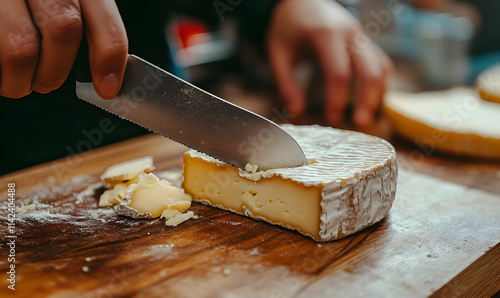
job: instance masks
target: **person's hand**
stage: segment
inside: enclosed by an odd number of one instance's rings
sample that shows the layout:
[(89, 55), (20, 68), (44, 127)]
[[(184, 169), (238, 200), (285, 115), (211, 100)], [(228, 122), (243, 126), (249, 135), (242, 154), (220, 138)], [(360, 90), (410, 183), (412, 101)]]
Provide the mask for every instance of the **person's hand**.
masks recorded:
[(101, 97), (109, 99), (114, 98), (120, 88), (128, 52), (128, 42), (124, 26), (114, 0), (10, 0), (2, 2), (0, 13), (0, 95), (11, 98), (20, 98), (34, 91), (41, 93), (47, 93), (60, 87), (68, 76), (74, 62), (82, 36), (83, 26), (89, 45), (89, 56), (92, 79), (97, 92)]
[[(294, 78), (294, 64), (306, 54), (313, 54), (320, 64), (324, 78), (326, 90), (325, 107), (325, 116), (329, 124), (339, 124), (343, 119), (348, 99), (352, 97), (355, 104), (353, 119), (354, 125), (363, 126), (371, 124), (380, 105), (385, 91), (385, 82), (392, 67), (392, 63), (382, 50), (376, 45), (362, 32), (361, 25), (344, 8), (334, 1), (330, 0), (284, 0), (275, 7), (271, 21), (267, 43), (270, 62), (276, 77), (279, 91), (287, 106), (290, 114), (297, 116), (304, 113), (306, 104), (302, 93)], [(354, 84), (354, 96), (349, 95), (352, 80)]]

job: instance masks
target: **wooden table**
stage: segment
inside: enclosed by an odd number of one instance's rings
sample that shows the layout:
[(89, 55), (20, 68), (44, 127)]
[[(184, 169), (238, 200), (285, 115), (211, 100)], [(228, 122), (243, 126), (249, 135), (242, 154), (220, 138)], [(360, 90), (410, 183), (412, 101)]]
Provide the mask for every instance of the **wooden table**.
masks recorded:
[[(387, 218), (375, 225), (342, 240), (319, 244), (294, 232), (197, 203), (191, 208), (199, 217), (174, 228), (165, 226), (162, 220), (136, 220), (117, 216), (112, 208), (97, 208), (98, 197), (104, 190), (98, 178), (108, 166), (125, 160), (148, 155), (153, 156), (158, 172), (169, 170), (171, 174), (180, 174), (181, 158), (184, 147), (157, 135), (148, 135), (45, 164), (0, 177), (2, 241), (7, 239), (7, 184), (16, 183), (17, 206), (35, 202), (37, 209), (17, 215), (15, 225), (16, 295), (20, 297), (120, 297), (124, 296), (147, 297), (404, 297), (475, 297), (491, 295), (500, 289), (500, 163), (457, 158), (413, 146), (386, 135), (397, 148), (400, 173), (396, 200)], [(12, 295), (5, 277), (10, 264), (7, 260), (9, 248), (4, 241), (0, 248), (0, 296)], [(379, 135), (385, 132), (383, 123), (374, 128)]]

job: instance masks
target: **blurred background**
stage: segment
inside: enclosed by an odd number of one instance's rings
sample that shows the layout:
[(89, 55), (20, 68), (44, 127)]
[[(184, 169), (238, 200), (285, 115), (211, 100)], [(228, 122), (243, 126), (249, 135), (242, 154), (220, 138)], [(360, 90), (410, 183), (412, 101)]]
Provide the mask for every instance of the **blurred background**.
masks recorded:
[[(273, 108), (283, 109), (275, 88), (274, 79), (263, 48), (265, 33), (273, 6), (279, 1), (167, 1), (117, 1), (129, 36), (130, 53), (141, 57), (210, 92), (269, 118), (273, 117)], [(339, 2), (358, 19), (367, 35), (371, 38), (391, 56), (396, 68), (390, 87), (410, 91), (442, 89), (458, 85), (472, 85), (479, 72), (500, 61), (500, 20), (497, 15), (500, 10), (500, 0), (461, 1), (431, 0), (343, 0)], [(47, 95), (32, 94), (22, 99), (0, 99), (0, 158), (0, 175), (148, 133), (142, 128), (112, 115), (77, 99), (75, 95), (75, 80), (90, 81), (86, 43), (82, 42), (81, 49), (72, 72), (63, 87)], [(298, 122), (321, 122), (322, 83), (314, 61), (305, 61), (296, 68), (296, 75), (310, 102), (308, 115)], [(110, 118), (115, 128), (90, 148), (80, 148), (79, 142), (86, 139), (89, 132), (99, 127), (99, 121)]]

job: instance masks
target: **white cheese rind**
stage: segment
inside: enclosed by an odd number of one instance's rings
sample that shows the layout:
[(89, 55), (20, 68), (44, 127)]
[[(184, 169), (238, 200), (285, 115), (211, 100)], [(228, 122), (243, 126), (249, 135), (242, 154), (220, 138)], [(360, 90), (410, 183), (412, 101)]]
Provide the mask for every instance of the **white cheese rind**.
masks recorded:
[(391, 161), (390, 166), (385, 166), (373, 173), (360, 173), (359, 178), (355, 178), (343, 184), (337, 183), (332, 183), (323, 189), (321, 204), (322, 209), (320, 233), (321, 239), (335, 239), (352, 234), (383, 219), (388, 213), (392, 205), (396, 193), (397, 163)]
[[(319, 126), (305, 126), (283, 125), (284, 129), (297, 140), (309, 161), (309, 165), (293, 168), (276, 169), (252, 173), (239, 170), (239, 176), (257, 182), (279, 176), (283, 180), (290, 180), (305, 187), (321, 189), (319, 236), (315, 236), (280, 222), (275, 222), (253, 213), (248, 206), (243, 206), (243, 212), (236, 211), (226, 206), (215, 205), (217, 207), (296, 230), (318, 241), (328, 241), (338, 239), (354, 233), (379, 221), (386, 216), (392, 205), (396, 191), (397, 172), (396, 153), (392, 145), (380, 138), (360, 133)], [(194, 151), (188, 151), (189, 156), (193, 158), (199, 158), (207, 162), (220, 166), (220, 162), (204, 154)], [(201, 200), (193, 195), (195, 200), (214, 205), (208, 200)]]

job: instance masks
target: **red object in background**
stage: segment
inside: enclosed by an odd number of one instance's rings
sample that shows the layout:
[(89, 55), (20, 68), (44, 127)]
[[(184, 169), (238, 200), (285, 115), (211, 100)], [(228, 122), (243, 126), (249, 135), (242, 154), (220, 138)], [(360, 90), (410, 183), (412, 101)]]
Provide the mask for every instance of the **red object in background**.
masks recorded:
[(174, 31), (173, 29), (174, 34), (178, 36), (179, 44), (180, 48), (185, 49), (193, 44), (190, 44), (190, 40), (193, 36), (204, 33), (209, 33), (210, 31), (208, 27), (204, 23), (194, 20), (181, 19), (176, 21), (174, 25)]

